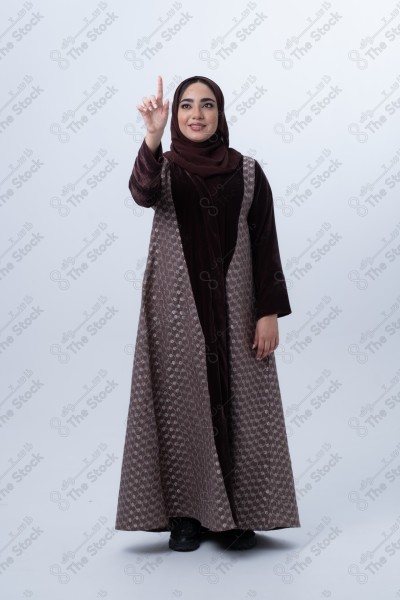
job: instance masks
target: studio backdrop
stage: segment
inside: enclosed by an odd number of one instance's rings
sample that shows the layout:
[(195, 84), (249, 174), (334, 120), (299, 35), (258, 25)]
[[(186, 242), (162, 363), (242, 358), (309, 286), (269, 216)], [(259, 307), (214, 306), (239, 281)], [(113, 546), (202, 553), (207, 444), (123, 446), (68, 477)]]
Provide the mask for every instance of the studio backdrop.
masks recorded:
[[(41, 1), (7, 1), (1, 4), (0, 181), (0, 360), (0, 501), (1, 515), (0, 582), (6, 599), (40, 599), (158, 597), (218, 597), (251, 598), (353, 598), (400, 597), (400, 585), (395, 576), (400, 554), (400, 435), (400, 233), (400, 70), (400, 2), (313, 1), (272, 3), (265, 0), (206, 2)], [(146, 128), (135, 104), (156, 91), (158, 74), (164, 78), (164, 98), (171, 99), (179, 82), (192, 75), (205, 75), (218, 83), (224, 94), (231, 146), (259, 161), (272, 188), (281, 256), (293, 313), (279, 320), (280, 345), (275, 351), (302, 528), (272, 533), (277, 545), (251, 559), (231, 559), (229, 571), (213, 560), (211, 546), (183, 574), (180, 559), (166, 550), (166, 534), (116, 532), (114, 524), (144, 270), (154, 211), (136, 205), (127, 185)], [(170, 149), (169, 120), (161, 144)]]

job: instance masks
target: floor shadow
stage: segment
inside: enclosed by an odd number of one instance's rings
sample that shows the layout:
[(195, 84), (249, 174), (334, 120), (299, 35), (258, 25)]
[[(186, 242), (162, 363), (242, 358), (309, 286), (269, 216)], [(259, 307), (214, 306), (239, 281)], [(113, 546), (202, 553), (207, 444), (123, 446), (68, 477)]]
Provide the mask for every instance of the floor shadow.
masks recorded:
[[(256, 532), (257, 540), (256, 545), (252, 548), (245, 550), (235, 550), (229, 547), (226, 537), (223, 532), (210, 532), (202, 533), (202, 539), (200, 548), (204, 544), (212, 543), (218, 550), (234, 552), (235, 554), (244, 552), (247, 553), (254, 553), (273, 550), (280, 552), (287, 552), (298, 548), (303, 544), (270, 537), (268, 533), (264, 531)], [(124, 552), (130, 554), (140, 553), (145, 554), (154, 555), (166, 552), (175, 552), (168, 547), (169, 532), (164, 532), (161, 534), (153, 534), (158, 536), (156, 540), (147, 542), (139, 542), (125, 547)], [(186, 553), (191, 555), (191, 552)]]
[(246, 552), (244, 553), (254, 552), (261, 552), (267, 550), (271, 550), (285, 552), (296, 549), (302, 545), (301, 543), (297, 544), (292, 542), (269, 537), (268, 532), (256, 532), (256, 545), (250, 549), (244, 550), (235, 550), (229, 547), (229, 544), (223, 532), (207, 532), (203, 534), (203, 541), (205, 542), (210, 541), (214, 543), (222, 550), (230, 551), (235, 553)]

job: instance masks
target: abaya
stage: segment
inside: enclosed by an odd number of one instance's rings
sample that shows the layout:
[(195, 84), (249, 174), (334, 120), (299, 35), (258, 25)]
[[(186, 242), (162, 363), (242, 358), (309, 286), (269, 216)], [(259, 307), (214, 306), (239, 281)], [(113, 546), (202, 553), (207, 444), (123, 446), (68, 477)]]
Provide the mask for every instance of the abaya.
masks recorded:
[[(170, 180), (171, 201), (179, 232), (179, 239), (204, 340), (204, 359), (206, 367), (210, 415), (216, 452), (233, 521), (218, 521), (218, 514), (213, 522), (203, 523), (208, 528), (218, 530), (233, 527), (267, 529), (300, 526), (298, 518), (290, 460), (281, 414), (280, 432), (285, 438), (281, 443), (284, 448), (282, 468), (286, 470), (289, 502), (288, 517), (280, 522), (244, 522), (237, 510), (235, 499), (235, 459), (231, 441), (235, 435), (231, 413), (233, 397), (231, 389), (230, 330), (237, 325), (230, 321), (226, 285), (226, 279), (238, 239), (238, 223), (243, 210), (244, 186), (243, 155), (229, 147), (229, 135), (224, 110), (224, 100), (220, 88), (208, 78), (200, 77), (213, 91), (217, 100), (219, 115), (217, 132), (209, 140), (199, 143), (187, 139), (179, 130), (177, 114), (181, 90), (187, 79), (176, 90), (172, 107), (171, 130), (171, 151), (163, 152), (161, 143), (154, 155), (144, 140), (139, 150), (129, 181), (130, 192), (138, 205), (153, 208), (156, 212), (164, 193), (161, 173), (167, 162)], [(252, 200), (246, 216), (251, 248), (251, 268), (254, 288), (253, 331), (257, 320), (264, 316), (276, 314), (279, 318), (292, 313), (281, 264), (274, 213), (272, 192), (268, 181), (259, 163), (252, 158), (254, 169), (254, 186)], [(125, 494), (123, 481), (134, 468), (128, 448), (128, 434), (127, 430), (116, 529), (143, 529), (147, 531), (162, 531), (168, 529), (166, 516), (190, 516), (202, 520), (201, 507), (189, 514), (187, 508), (168, 500), (168, 484), (164, 483), (162, 521), (157, 523), (126, 516), (130, 510), (132, 516), (136, 511)], [(275, 369), (274, 354), (261, 360)], [(135, 401), (135, 375), (132, 383), (131, 406)], [(142, 298), (142, 311), (145, 303), (145, 289)]]

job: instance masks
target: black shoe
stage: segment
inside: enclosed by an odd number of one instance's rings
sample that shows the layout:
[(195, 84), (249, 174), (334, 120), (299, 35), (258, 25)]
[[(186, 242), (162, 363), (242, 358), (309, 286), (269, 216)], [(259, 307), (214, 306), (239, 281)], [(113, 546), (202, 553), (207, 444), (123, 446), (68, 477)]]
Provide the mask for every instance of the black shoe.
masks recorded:
[(170, 520), (171, 532), (169, 542), (169, 548), (178, 551), (191, 551), (196, 550), (200, 546), (201, 534), (201, 523), (196, 519), (188, 517), (171, 517)]
[(225, 531), (225, 539), (227, 543), (227, 549), (240, 550), (250, 549), (256, 545), (256, 535), (253, 530), (236, 528), (231, 530)]

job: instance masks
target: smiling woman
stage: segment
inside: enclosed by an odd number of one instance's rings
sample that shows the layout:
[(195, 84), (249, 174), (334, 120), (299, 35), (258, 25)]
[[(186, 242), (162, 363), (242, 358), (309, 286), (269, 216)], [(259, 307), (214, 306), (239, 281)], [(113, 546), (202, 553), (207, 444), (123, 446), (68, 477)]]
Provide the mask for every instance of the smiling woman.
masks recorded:
[(218, 109), (216, 99), (214, 95), (208, 86), (201, 82), (195, 82), (186, 87), (182, 92), (185, 97), (179, 102), (178, 117), (178, 122), (181, 132), (189, 139), (199, 142), (210, 138), (216, 132), (218, 125)]
[(168, 115), (169, 101), (163, 102), (160, 76), (157, 96), (144, 97), (139, 109), (148, 128), (129, 180), (129, 188), (137, 205), (154, 208), (154, 217), (144, 278), (132, 376), (132, 382), (115, 529), (170, 532), (169, 548), (180, 551), (198, 549), (202, 535), (210, 531), (223, 533), (230, 549), (248, 549), (256, 543), (255, 529), (266, 530), (300, 526), (274, 352), (279, 342), (277, 319), (291, 313), (279, 252), (271, 188), (258, 162), (230, 147), (223, 95), (218, 85), (207, 77), (195, 76), (183, 81), (175, 91), (172, 107), (170, 151), (163, 152), (161, 142)]

